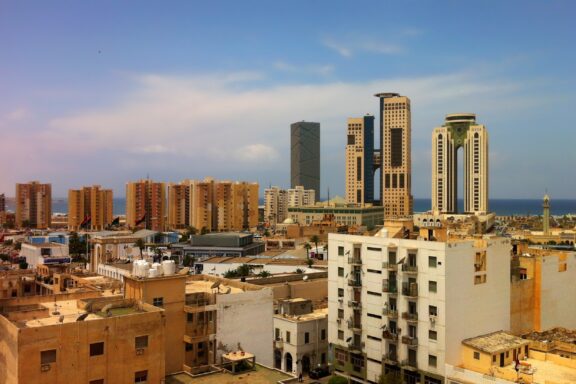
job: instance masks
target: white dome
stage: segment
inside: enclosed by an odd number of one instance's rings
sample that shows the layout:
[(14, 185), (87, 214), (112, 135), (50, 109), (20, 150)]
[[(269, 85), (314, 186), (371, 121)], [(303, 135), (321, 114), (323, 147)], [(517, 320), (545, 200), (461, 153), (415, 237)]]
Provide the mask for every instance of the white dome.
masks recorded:
[(294, 224), (294, 223), (293, 219), (289, 218), (288, 218), (284, 220), (283, 223), (284, 224)]

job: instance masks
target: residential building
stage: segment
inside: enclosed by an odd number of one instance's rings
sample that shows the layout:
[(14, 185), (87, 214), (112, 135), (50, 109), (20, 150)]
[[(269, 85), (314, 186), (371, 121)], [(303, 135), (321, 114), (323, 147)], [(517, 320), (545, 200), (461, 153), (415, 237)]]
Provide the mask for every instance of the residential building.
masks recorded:
[(279, 224), (284, 222), (288, 216), (288, 207), (297, 207), (310, 206), (315, 204), (315, 190), (305, 190), (303, 186), (299, 186), (286, 190), (281, 189), (275, 186), (265, 190), (265, 221), (274, 224)]
[(316, 191), (312, 189), (306, 189), (302, 186), (299, 185), (295, 187), (287, 190), (287, 207), (297, 207), (314, 205), (316, 201)]
[(457, 183), (458, 177), (458, 149), (463, 147), (464, 213), (484, 214), (488, 213), (488, 134), (485, 126), (476, 123), (476, 115), (472, 113), (447, 114), (443, 125), (434, 129), (432, 137), (432, 210), (435, 214), (442, 213), (457, 213), (458, 189)]
[(164, 361), (164, 338), (168, 331), (164, 326), (164, 311), (153, 306), (132, 300), (125, 300), (118, 296), (92, 299), (82, 298), (82, 293), (61, 295), (39, 296), (14, 299), (4, 306), (0, 319), (0, 331), (2, 338), (0, 345), (0, 382), (7, 384), (30, 383), (116, 383), (120, 384), (137, 383), (161, 383), (165, 376)]
[(291, 189), (301, 184), (306, 190), (313, 189), (319, 198), (320, 195), (320, 123), (302, 121), (291, 124)]
[(397, 93), (379, 93), (374, 96), (379, 97), (380, 107), (380, 144), (381, 172), (380, 195), (381, 202), (384, 208), (384, 214), (386, 218), (396, 218), (413, 215), (413, 198), (411, 192), (411, 106), (410, 99)]
[(334, 345), (334, 367), (337, 373), (350, 378), (351, 382), (358, 383), (398, 382), (410, 384), (419, 383), (442, 383), (445, 377), (445, 363), (457, 366), (461, 363), (461, 342), (468, 338), (508, 328), (510, 324), (510, 288), (509, 267), (510, 239), (495, 237), (452, 239), (442, 242), (388, 237), (388, 230), (383, 229), (374, 237), (329, 234), (328, 284), (329, 330), (329, 342)]
[(110, 189), (102, 189), (98, 184), (90, 187), (84, 187), (79, 190), (74, 190), (70, 189), (68, 192), (68, 229), (72, 231), (77, 231), (81, 229), (102, 230), (112, 223), (113, 219), (113, 191)]
[(345, 194), (347, 203), (362, 206), (367, 203), (374, 203), (374, 116), (367, 115), (361, 118), (349, 118), (347, 122), (348, 129), (347, 134), (346, 157), (346, 183)]
[(157, 231), (163, 231), (165, 226), (166, 198), (166, 188), (165, 183), (157, 182), (147, 179), (143, 179), (136, 182), (130, 182), (126, 184), (126, 223), (129, 228), (146, 229)]
[(210, 276), (200, 275), (188, 276), (184, 274), (144, 278), (131, 276), (125, 276), (125, 296), (151, 304), (164, 309), (166, 335), (164, 360), (167, 374), (184, 371), (198, 373), (210, 370), (209, 365), (219, 362), (222, 355), (232, 351), (243, 350), (254, 355), (257, 362), (266, 366), (272, 366), (273, 346), (272, 340), (273, 328), (272, 316), (273, 312), (272, 293), (270, 289), (249, 284)]
[(31, 228), (45, 229), (51, 226), (52, 203), (51, 194), (51, 184), (42, 184), (36, 180), (25, 184), (16, 183), (16, 226), (21, 227), (28, 224)]
[(214, 203), (214, 180), (210, 178), (206, 178), (202, 181), (198, 181), (196, 180), (190, 181), (190, 210), (190, 226), (202, 230), (203, 228), (210, 230), (214, 228), (216, 223), (214, 215), (215, 204)]
[(191, 186), (189, 182), (185, 181), (179, 184), (175, 183), (169, 183), (167, 188), (168, 202), (168, 206), (167, 227), (171, 229), (184, 229), (190, 226), (190, 196)]
[(5, 194), (3, 193), (1, 194), (0, 195), (0, 212), (4, 212), (6, 211)]
[(328, 317), (327, 308), (313, 310), (312, 300), (299, 298), (279, 300), (277, 313), (274, 317), (274, 368), (290, 373), (307, 374), (312, 369), (318, 366), (328, 366)]
[(203, 260), (212, 257), (242, 257), (259, 255), (265, 251), (265, 244), (260, 241), (254, 241), (253, 235), (248, 233), (222, 232), (218, 233), (215, 232), (203, 235), (192, 235), (188, 243), (171, 244), (171, 249), (172, 255), (180, 257), (182, 259), (188, 256), (198, 260)]
[(71, 261), (69, 254), (68, 244), (52, 243), (46, 243), (36, 244), (22, 243), (20, 253), (20, 257), (24, 257), (30, 268), (34, 269), (38, 266), (42, 265), (65, 264), (69, 264)]

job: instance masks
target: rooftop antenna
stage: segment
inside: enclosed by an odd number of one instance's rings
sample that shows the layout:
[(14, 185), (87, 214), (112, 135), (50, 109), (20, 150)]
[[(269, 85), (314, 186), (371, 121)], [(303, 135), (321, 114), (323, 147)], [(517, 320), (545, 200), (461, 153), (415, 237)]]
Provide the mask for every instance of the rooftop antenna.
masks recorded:
[(328, 202), (330, 201), (330, 190), (328, 186), (327, 190), (327, 194)]

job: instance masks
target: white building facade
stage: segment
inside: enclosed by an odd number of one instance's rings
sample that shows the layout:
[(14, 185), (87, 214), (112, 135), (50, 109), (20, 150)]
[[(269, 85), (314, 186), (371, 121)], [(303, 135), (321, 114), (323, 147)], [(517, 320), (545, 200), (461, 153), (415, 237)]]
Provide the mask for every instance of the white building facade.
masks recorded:
[(445, 364), (459, 365), (461, 340), (494, 331), (510, 329), (510, 240), (503, 238), (480, 238), (450, 242), (441, 242), (388, 238), (384, 229), (382, 235), (371, 237), (329, 234), (329, 341), (333, 347), (333, 366), (338, 374), (349, 377), (351, 383), (379, 383), (382, 379), (387, 383), (443, 383), (446, 376)]

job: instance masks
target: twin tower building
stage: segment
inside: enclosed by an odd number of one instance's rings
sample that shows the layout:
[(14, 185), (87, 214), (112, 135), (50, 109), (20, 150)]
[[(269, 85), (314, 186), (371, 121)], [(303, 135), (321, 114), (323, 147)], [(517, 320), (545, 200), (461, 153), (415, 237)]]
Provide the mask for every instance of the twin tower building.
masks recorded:
[[(382, 204), (386, 218), (399, 218), (413, 215), (413, 198), (411, 192), (411, 108), (410, 99), (397, 93), (380, 93), (375, 95), (380, 101), (380, 149), (374, 148), (374, 116), (369, 115), (359, 118), (349, 118), (346, 149), (346, 185), (345, 196), (347, 203), (359, 206), (367, 204)], [(434, 214), (458, 213), (458, 150), (463, 147), (464, 213), (483, 214), (488, 213), (488, 135), (485, 127), (476, 123), (476, 115), (470, 113), (448, 114), (443, 125), (434, 129), (432, 140), (432, 210)], [(374, 189), (376, 170), (380, 170), (380, 201), (375, 200)]]

